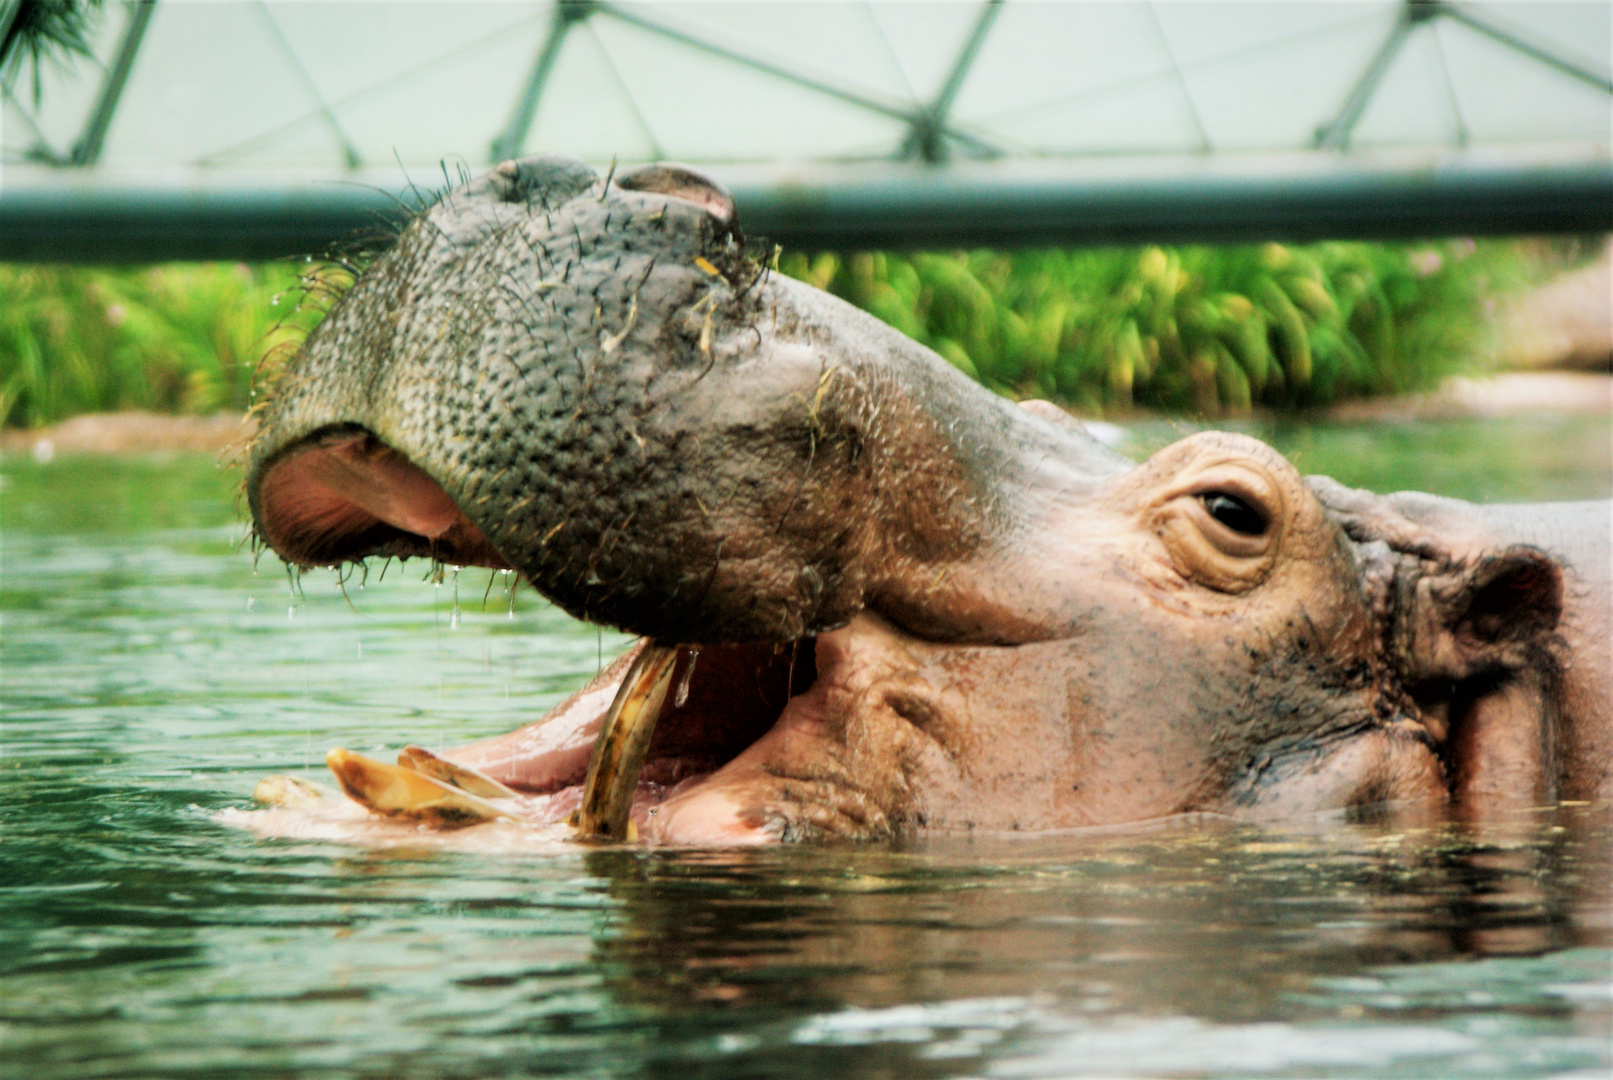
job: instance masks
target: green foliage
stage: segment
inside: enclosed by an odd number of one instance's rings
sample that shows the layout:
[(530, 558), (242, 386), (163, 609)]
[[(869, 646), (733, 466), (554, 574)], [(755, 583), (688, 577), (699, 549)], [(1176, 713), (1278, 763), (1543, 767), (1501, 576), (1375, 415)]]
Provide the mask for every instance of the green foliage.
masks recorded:
[(0, 264), (0, 424), (37, 427), (82, 412), (137, 408), (173, 413), (203, 414), (249, 406), (254, 372), (263, 357), (280, 353), (318, 319), (319, 305), (304, 304), (300, 267), (281, 263), (250, 267), (243, 264), (170, 264), (139, 269)]
[(1429, 389), (1448, 376), (1488, 362), (1487, 309), (1497, 294), (1525, 282), (1531, 263), (1512, 242), (1450, 241), (1410, 245), (1330, 242), (1316, 245), (1059, 250), (897, 255), (884, 253), (784, 255), (782, 271), (839, 295), (927, 345), (985, 385), (1012, 396), (1049, 398), (1091, 411), (1139, 406), (1212, 415), (1243, 413), (1255, 405), (1289, 408), (1321, 405), (1346, 397)]
[[(1355, 396), (1418, 390), (1487, 362), (1486, 303), (1546, 268), (1551, 259), (1515, 242), (1449, 241), (1415, 245), (1336, 243), (1299, 247), (1206, 247), (924, 254), (787, 255), (782, 270), (841, 295), (930, 347), (991, 388), (1011, 395), (1048, 397), (1089, 411), (1139, 406), (1212, 415), (1236, 414), (1256, 405), (1293, 409)], [(36, 427), (81, 412), (130, 408), (193, 414), (249, 407), (255, 372), (267, 376), (352, 278), (344, 264), (170, 264), (140, 269), (0, 264), (0, 423)]]

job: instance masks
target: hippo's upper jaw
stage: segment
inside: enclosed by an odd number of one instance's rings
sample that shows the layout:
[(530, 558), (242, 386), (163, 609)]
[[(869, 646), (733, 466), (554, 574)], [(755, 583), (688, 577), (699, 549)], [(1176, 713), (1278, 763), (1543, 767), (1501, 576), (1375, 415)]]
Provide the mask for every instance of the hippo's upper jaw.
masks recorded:
[[(1485, 701), (1532, 678), (1549, 680), (1561, 585), (1556, 562), (1533, 549), (1473, 550), (1438, 558), (1341, 525), (1279, 454), (1243, 436), (1197, 435), (1132, 468), (1047, 407), (1019, 408), (984, 391), (928, 351), (840, 301), (768, 272), (745, 256), (728, 196), (689, 169), (652, 165), (604, 183), (577, 162), (546, 158), (504, 165), (424, 213), (331, 311), (271, 390), (246, 484), (258, 534), (292, 563), (329, 565), (379, 552), (514, 569), (570, 613), (701, 652), (660, 711), (636, 814), (642, 833), (673, 842), (724, 843), (819, 836), (872, 836), (919, 828), (1049, 828), (1125, 821), (1191, 810), (1275, 813), (1400, 801), (1443, 806), (1460, 782), (1451, 700)], [(553, 792), (576, 784), (628, 669), (620, 665), (539, 724), (456, 755), (514, 788)]]
[[(434, 205), (342, 298), (271, 389), (246, 486), (258, 533), (290, 562), (325, 565), (376, 553), (425, 554), (462, 564), (512, 566), (573, 615), (672, 640), (789, 640), (844, 622), (869, 603), (910, 614), (946, 636), (1016, 637), (1015, 627), (967, 626), (981, 611), (930, 616), (938, 593), (973, 577), (985, 599), (1021, 591), (1023, 567), (1004, 575), (1000, 555), (1038, 514), (1042, 493), (1075, 494), (1130, 466), (1076, 430), (1062, 430), (984, 392), (936, 356), (849, 305), (771, 272), (744, 255), (727, 195), (691, 171), (659, 165), (620, 174), (608, 186), (575, 161), (542, 159), (506, 165)], [(939, 591), (917, 569), (953, 580)]]

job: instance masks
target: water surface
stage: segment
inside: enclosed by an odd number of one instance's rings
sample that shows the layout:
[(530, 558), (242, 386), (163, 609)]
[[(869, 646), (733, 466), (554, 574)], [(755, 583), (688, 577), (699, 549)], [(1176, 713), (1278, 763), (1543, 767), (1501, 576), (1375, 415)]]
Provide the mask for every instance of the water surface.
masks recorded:
[[(235, 479), (199, 458), (0, 463), (0, 1077), (804, 1076), (1605, 1077), (1613, 1066), (1612, 809), (1591, 804), (1541, 808), (1482, 832), (1306, 822), (1279, 829), (1212, 821), (1068, 836), (726, 853), (573, 850), (504, 857), (263, 840), (219, 822), (267, 771), (315, 772), (332, 744), (382, 755), (408, 741), (444, 746), (518, 726), (561, 698), (626, 642), (575, 623), (493, 574), (466, 571), (438, 587), (394, 563), (383, 582), (310, 575), (296, 593), (272, 556), (254, 566), (233, 511)], [(1509, 499), (1608, 495), (1606, 421), (1537, 421), (1262, 431), (1306, 468), (1360, 484)], [(1133, 450), (1169, 441), (1165, 427), (1131, 432)]]

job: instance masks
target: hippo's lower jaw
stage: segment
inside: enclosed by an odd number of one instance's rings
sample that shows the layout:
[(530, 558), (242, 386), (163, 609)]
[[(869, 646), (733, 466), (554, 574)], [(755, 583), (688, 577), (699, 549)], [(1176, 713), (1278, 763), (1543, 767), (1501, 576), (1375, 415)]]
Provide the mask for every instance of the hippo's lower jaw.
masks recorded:
[[(602, 829), (572, 813), (583, 840), (642, 839), (652, 843), (703, 846), (732, 846), (815, 839), (877, 839), (899, 831), (909, 813), (899, 776), (862, 774), (851, 757), (881, 758), (878, 740), (899, 735), (874, 715), (860, 715), (846, 689), (857, 677), (842, 641), (860, 632), (856, 625), (828, 636), (842, 642), (810, 640), (783, 646), (722, 646), (677, 650), (669, 692), (655, 719), (655, 735), (642, 763), (620, 779), (633, 826)], [(658, 647), (643, 642), (553, 716), (520, 731), (450, 752), (447, 757), (526, 793), (554, 795), (548, 811), (557, 820), (578, 803), (585, 819), (609, 725), (600, 723), (603, 703), (629, 686), (643, 656)], [(819, 673), (819, 656), (838, 666)], [(859, 729), (848, 742), (846, 727)]]

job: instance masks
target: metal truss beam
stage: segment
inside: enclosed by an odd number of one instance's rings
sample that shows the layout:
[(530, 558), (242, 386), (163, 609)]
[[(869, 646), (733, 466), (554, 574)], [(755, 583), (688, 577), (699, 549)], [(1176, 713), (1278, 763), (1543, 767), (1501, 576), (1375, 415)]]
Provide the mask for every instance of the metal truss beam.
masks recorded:
[[(1530, 161), (1507, 165), (1423, 164), (1396, 169), (1343, 168), (1330, 156), (1287, 171), (1109, 172), (1096, 178), (1076, 165), (954, 167), (942, 170), (918, 164), (831, 168), (773, 179), (735, 174), (727, 179), (747, 232), (795, 249), (1012, 247), (1160, 242), (1210, 242), (1613, 231), (1613, 164), (1603, 161), (1548, 165)], [(248, 189), (132, 189), (45, 181), (28, 187), (12, 182), (0, 195), (0, 261), (135, 262), (173, 259), (266, 259), (320, 251), (358, 231), (399, 221), (401, 194), (350, 184)]]
[(1347, 148), (1354, 129), (1376, 92), (1383, 78), (1414, 28), (1431, 17), (1437, 6), (1425, 0), (1406, 0), (1389, 34), (1351, 89), (1335, 118), (1317, 129), (1313, 145), (1319, 149), (1342, 150)]
[(1313, 146), (1319, 149), (1346, 150), (1354, 130), (1388, 70), (1413, 30), (1442, 16), (1449, 18), (1567, 76), (1613, 94), (1613, 81), (1606, 72), (1596, 71), (1468, 7), (1448, 0), (1406, 0), (1388, 36), (1350, 91), (1335, 118), (1317, 129)]
[(998, 151), (983, 140), (948, 130), (948, 121), (952, 107), (1001, 8), (1002, 0), (986, 0), (974, 27), (959, 53), (935, 99), (910, 120), (910, 130), (901, 150), (901, 157), (916, 156), (930, 164), (939, 164), (947, 158), (947, 135), (962, 141), (980, 156), (989, 157), (997, 155)]
[(536, 116), (543, 92), (571, 28), (593, 13), (595, 6), (590, 0), (557, 0), (548, 32), (534, 61), (522, 90), (514, 105), (505, 126), (492, 143), (490, 153), (492, 163), (500, 162), (520, 155)]
[(129, 7), (129, 21), (125, 27), (112, 64), (103, 81), (94, 107), (79, 138), (70, 152), (66, 163), (79, 166), (93, 165), (98, 161), (108, 132), (146, 31), (155, 12), (157, 0), (131, 0)]
[(1441, 13), (1498, 42), (1570, 77), (1587, 83), (1609, 94), (1613, 94), (1613, 80), (1606, 71), (1598, 71), (1558, 52), (1547, 45), (1531, 40), (1515, 29), (1507, 27), (1464, 4), (1445, 2), (1437, 4)]

